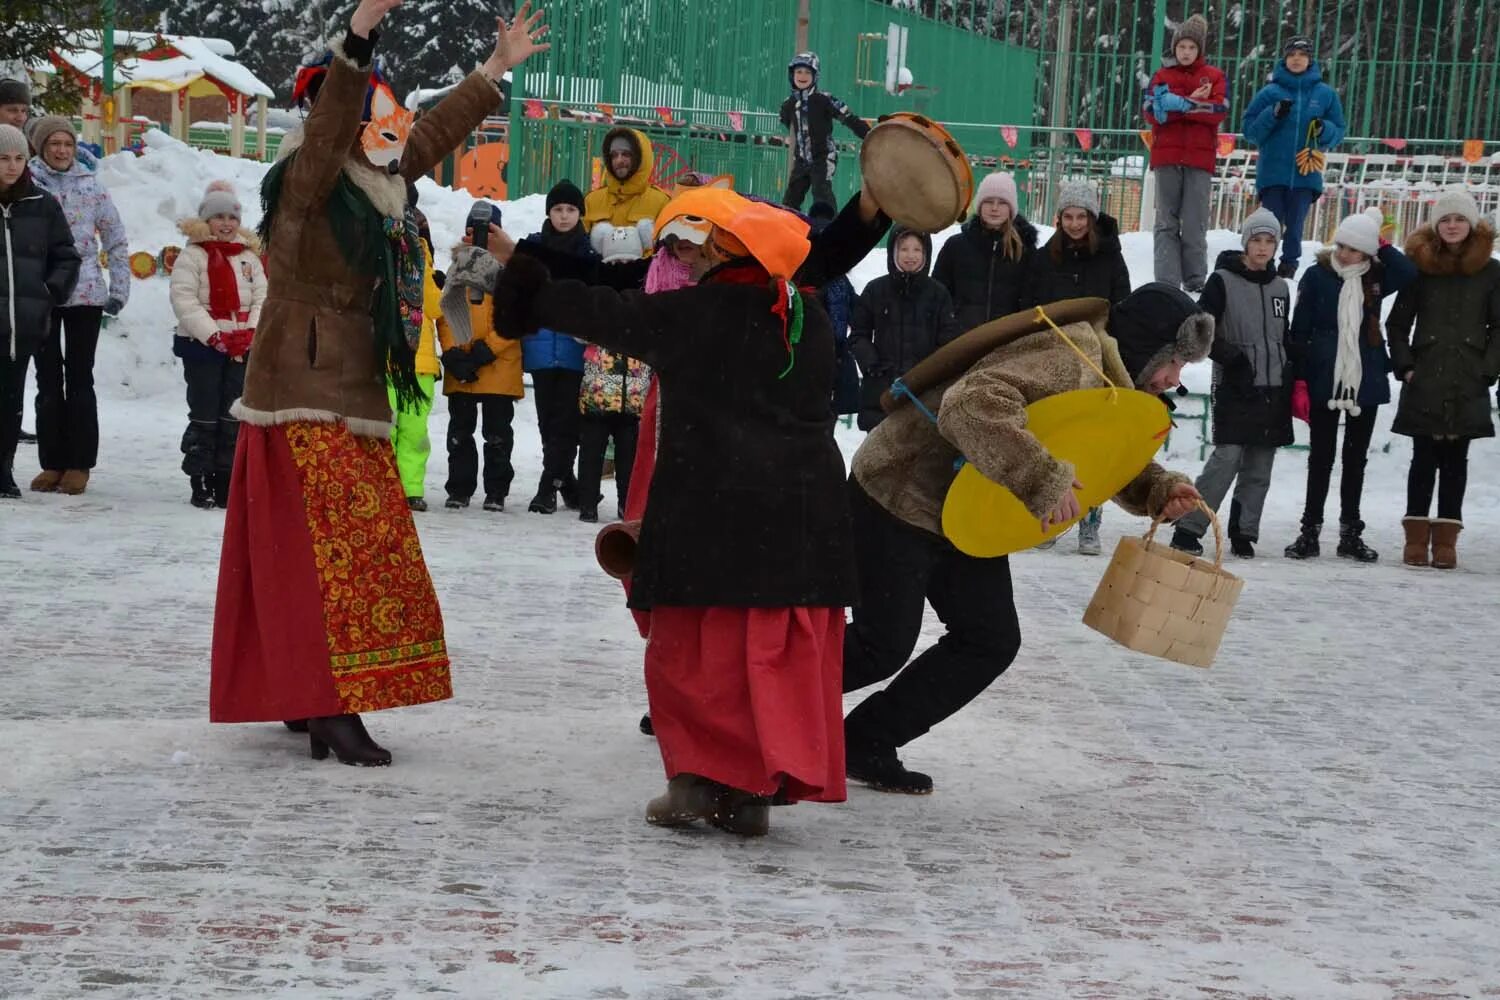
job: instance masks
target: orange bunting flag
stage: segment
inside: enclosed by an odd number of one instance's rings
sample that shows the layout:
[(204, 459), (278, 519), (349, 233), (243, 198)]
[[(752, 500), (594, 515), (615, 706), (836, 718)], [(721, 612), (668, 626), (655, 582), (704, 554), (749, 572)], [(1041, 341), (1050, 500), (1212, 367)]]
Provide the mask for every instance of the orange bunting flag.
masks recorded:
[(1408, 141), (1403, 138), (1386, 138), (1382, 140), (1383, 144), (1392, 149), (1399, 152), (1405, 150)]
[(1142, 130), (1137, 133), (1148, 151), (1152, 149), (1154, 138), (1153, 132), (1149, 130)]
[(1016, 126), (1006, 125), (1002, 125), (1000, 128), (1001, 135), (1008, 147), (1014, 149), (1018, 143), (1019, 131)]
[(604, 117), (606, 121), (611, 122), (614, 120), (615, 108), (613, 104), (605, 103), (601, 103), (597, 104), (597, 108)]
[(664, 106), (660, 106), (655, 108), (656, 113), (663, 123), (668, 124), (673, 124), (673, 117), (670, 108)]
[(744, 122), (742, 113), (735, 111), (728, 111), (727, 116), (731, 125), (735, 131), (743, 131)]
[(1073, 131), (1078, 141), (1081, 148), (1085, 151), (1090, 151), (1093, 144), (1093, 134), (1091, 130), (1086, 128), (1080, 128)]
[(527, 99), (524, 103), (524, 117), (531, 119), (540, 119), (545, 117), (545, 109), (542, 101), (535, 99)]
[(1217, 154), (1221, 157), (1226, 157), (1233, 153), (1236, 147), (1235, 137), (1231, 134), (1226, 134), (1219, 135), (1218, 139)]
[(1477, 163), (1483, 158), (1484, 152), (1484, 141), (1480, 139), (1465, 140), (1463, 147), (1463, 158), (1466, 163)]

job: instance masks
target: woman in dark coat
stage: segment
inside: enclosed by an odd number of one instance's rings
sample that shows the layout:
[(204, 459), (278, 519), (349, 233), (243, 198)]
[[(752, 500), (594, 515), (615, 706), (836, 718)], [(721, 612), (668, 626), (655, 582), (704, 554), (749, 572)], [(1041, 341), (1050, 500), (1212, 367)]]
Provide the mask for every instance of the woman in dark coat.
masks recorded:
[[(1406, 253), (1418, 271), (1417, 281), (1399, 295), (1387, 323), (1393, 371), (1403, 385), (1393, 431), (1413, 438), (1413, 456), (1409, 473), (1403, 561), (1409, 565), (1454, 569), (1467, 477), (1467, 455), (1470, 440), (1494, 436), (1488, 389), (1500, 375), (1500, 263), (1492, 258), (1496, 231), (1482, 220), (1475, 200), (1462, 188), (1445, 191), (1435, 203), (1431, 222), (1410, 236)], [(1428, 520), (1435, 486), (1438, 496), (1436, 520)]]
[(806, 223), (779, 207), (751, 202), (734, 192), (705, 188), (679, 195), (657, 220), (665, 224), (675, 213), (706, 218), (715, 225), (705, 249), (711, 267), (696, 286), (652, 295), (549, 279), (545, 265), (519, 247), (496, 285), (495, 326), (506, 337), (549, 325), (647, 362), (657, 374), (662, 398), (659, 449), (637, 551), (630, 605), (653, 613), (645, 667), (652, 719), (669, 779), (668, 791), (647, 806), (648, 822), (672, 827), (704, 819), (740, 835), (764, 835), (771, 800), (843, 801), (845, 794), (841, 686), (844, 609), (855, 597), (852, 539), (841, 455), (833, 438), (829, 403), (836, 356), (830, 322), (810, 289), (849, 269), (874, 247), (889, 223), (866, 196), (852, 202), (809, 248)]
[(20, 433), (25, 377), (29, 360), (40, 345), (53, 309), (66, 302), (79, 276), (80, 257), (60, 204), (35, 184), (27, 166), (28, 146), (24, 135), (12, 125), (0, 125), (0, 241), (0, 355), (0, 498), (17, 499), (22, 495), (13, 478), (14, 456)]
[(1025, 308), (1076, 297), (1099, 297), (1113, 304), (1125, 298), (1131, 291), (1130, 275), (1121, 248), (1118, 222), (1109, 215), (1101, 214), (1097, 192), (1087, 181), (1068, 181), (1061, 185), (1058, 208), (1057, 229), (1047, 243), (1030, 255), (1020, 306)]
[(1037, 246), (1038, 231), (1019, 213), (1015, 181), (1008, 173), (994, 172), (982, 179), (975, 197), (975, 213), (958, 234), (944, 242), (933, 267), (933, 277), (949, 290), (960, 332), (965, 332), (991, 320), (1020, 310), (1027, 262)]

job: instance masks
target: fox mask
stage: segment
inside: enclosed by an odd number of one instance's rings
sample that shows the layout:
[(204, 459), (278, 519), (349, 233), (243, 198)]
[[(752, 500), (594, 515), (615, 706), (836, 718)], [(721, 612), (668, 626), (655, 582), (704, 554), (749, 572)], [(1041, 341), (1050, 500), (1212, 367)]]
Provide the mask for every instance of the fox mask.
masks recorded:
[(381, 81), (372, 88), (369, 101), (369, 119), (365, 124), (360, 136), (360, 144), (367, 159), (376, 168), (392, 174), (396, 173), (411, 131), (414, 115), (399, 104), (389, 86)]

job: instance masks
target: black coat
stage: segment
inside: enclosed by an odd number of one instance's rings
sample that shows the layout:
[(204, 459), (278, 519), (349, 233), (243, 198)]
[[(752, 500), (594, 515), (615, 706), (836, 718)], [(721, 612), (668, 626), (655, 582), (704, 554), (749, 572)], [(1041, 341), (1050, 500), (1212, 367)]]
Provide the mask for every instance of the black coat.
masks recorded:
[(1215, 317), (1217, 332), (1208, 357), (1215, 363), (1212, 391), (1213, 444), (1280, 447), (1294, 443), (1291, 406), (1292, 364), (1289, 354), (1290, 288), (1273, 270), (1252, 271), (1246, 268), (1242, 252), (1227, 250), (1220, 255), (1199, 299), (1199, 307)]
[[(630, 606), (844, 607), (857, 595), (843, 458), (835, 442), (829, 402), (835, 379), (835, 340), (826, 314), (814, 294), (803, 292), (804, 325), (790, 365), (781, 322), (771, 311), (776, 297), (758, 264), (730, 264), (709, 273), (698, 286), (651, 295), (570, 281), (548, 282), (540, 264), (522, 252), (514, 256), (496, 284), (496, 327), (503, 335), (547, 325), (646, 361), (658, 375), (661, 394), (660, 444), (639, 543)], [(863, 224), (853, 201), (828, 229), (813, 239), (813, 249), (796, 278), (800, 286), (817, 286), (847, 271), (875, 246), (889, 221)]]
[(81, 260), (63, 210), (56, 199), (36, 186), (27, 170), (5, 196), (0, 196), (0, 267), (0, 356), (9, 356), (12, 338), (20, 351), (34, 352), (48, 332), (51, 310), (67, 300), (78, 279)]
[[(1130, 275), (1122, 252), (1117, 221), (1106, 213), (1096, 218), (1097, 251), (1091, 254), (1086, 244), (1072, 245), (1059, 227), (1048, 242), (1030, 255), (1020, 306), (1026, 308), (1077, 297), (1099, 297), (1114, 305), (1131, 293)], [(1053, 260), (1052, 252), (1054, 245), (1060, 248), (1060, 260)]]
[(1010, 260), (1005, 256), (1001, 239), (991, 230), (985, 229), (977, 215), (964, 225), (960, 233), (945, 242), (938, 254), (932, 276), (949, 290), (959, 328), (965, 332), (993, 319), (1014, 313), (1022, 309), (1022, 294), (1028, 260), (1037, 245), (1038, 231), (1021, 215), (1013, 222), (1024, 248), (1019, 260)]
[(1418, 279), (1399, 294), (1386, 324), (1393, 372), (1402, 385), (1393, 431), (1412, 437), (1454, 436), (1468, 439), (1494, 436), (1488, 389), (1500, 375), (1500, 263), (1492, 258), (1496, 233), (1487, 223), (1479, 223), (1457, 253), (1446, 252), (1431, 225), (1418, 230), (1408, 241), (1407, 254), (1418, 270)]
[(962, 332), (953, 316), (952, 300), (944, 286), (926, 274), (931, 248), (930, 236), (920, 233), (926, 255), (921, 273), (902, 273), (894, 262), (895, 245), (906, 233), (899, 228), (891, 233), (887, 249), (888, 274), (869, 282), (855, 304), (850, 321), (849, 347), (859, 364), (862, 377), (858, 423), (862, 430), (872, 430), (885, 416), (878, 400), (894, 378), (901, 375)]

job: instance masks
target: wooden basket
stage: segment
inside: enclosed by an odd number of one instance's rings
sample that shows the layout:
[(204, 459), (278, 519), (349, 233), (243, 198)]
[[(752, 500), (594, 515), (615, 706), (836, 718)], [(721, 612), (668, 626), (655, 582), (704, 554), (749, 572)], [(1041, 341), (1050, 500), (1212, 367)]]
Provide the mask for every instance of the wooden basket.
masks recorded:
[(1222, 569), (1224, 546), (1221, 526), (1213, 510), (1202, 504), (1214, 528), (1216, 559), (1211, 562), (1179, 551), (1153, 540), (1162, 520), (1154, 520), (1144, 539), (1122, 538), (1083, 618), (1083, 623), (1132, 650), (1192, 666), (1208, 667), (1212, 664), (1231, 615), (1243, 587), (1243, 580)]

